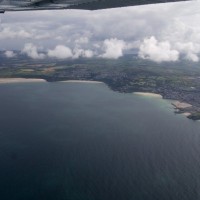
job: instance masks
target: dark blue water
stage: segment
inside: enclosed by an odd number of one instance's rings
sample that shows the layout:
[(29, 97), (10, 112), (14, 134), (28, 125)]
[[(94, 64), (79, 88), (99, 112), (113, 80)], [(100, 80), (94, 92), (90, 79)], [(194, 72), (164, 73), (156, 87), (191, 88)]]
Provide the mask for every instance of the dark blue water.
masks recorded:
[(200, 200), (200, 122), (194, 122), (181, 115), (174, 115), (172, 108), (167, 101), (142, 97), (130, 94), (121, 94), (111, 91), (103, 84), (59, 83), (39, 83), (29, 84), (14, 84), (0, 85), (0, 199), (5, 200)]

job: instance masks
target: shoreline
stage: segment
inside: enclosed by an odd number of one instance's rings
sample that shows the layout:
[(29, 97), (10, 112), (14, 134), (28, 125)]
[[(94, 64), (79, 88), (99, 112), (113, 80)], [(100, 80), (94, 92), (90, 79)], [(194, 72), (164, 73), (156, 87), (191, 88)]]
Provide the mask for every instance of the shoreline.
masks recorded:
[[(188, 103), (183, 102), (176, 100), (171, 100), (171, 105), (172, 105), (174, 109), (174, 113), (183, 115), (184, 116), (188, 118), (189, 119), (191, 119), (196, 121), (200, 118), (196, 119), (195, 117), (195, 113), (193, 113), (192, 108), (193, 110), (193, 105), (192, 105)], [(147, 97), (151, 97), (165, 100), (162, 95), (156, 93), (144, 92), (136, 92), (132, 93), (134, 94)]]
[(192, 114), (189, 109), (193, 108), (192, 107), (192, 105), (188, 103), (178, 101), (172, 102), (171, 105), (174, 106), (175, 113), (177, 111), (181, 113), (179, 114), (181, 114), (187, 117), (187, 118), (191, 116)]
[(159, 94), (155, 93), (145, 92), (134, 92), (133, 94), (139, 95), (142, 96), (150, 97), (159, 98), (163, 99), (163, 96)]
[(188, 117), (193, 113), (187, 112), (181, 113), (185, 116)]
[(104, 82), (97, 81), (83, 80), (68, 80), (64, 81), (59, 81), (57, 82), (68, 83), (90, 83), (97, 84), (102, 83)]
[[(174, 112), (178, 114), (181, 114), (190, 119), (196, 120), (200, 119), (200, 117), (199, 113), (197, 113), (193, 112), (193, 105), (183, 102), (176, 100), (172, 100), (171, 105), (173, 106), (175, 111)], [(0, 78), (0, 85), (3, 84), (22, 83), (44, 83), (49, 82), (44, 79), (30, 78)], [(162, 95), (156, 93), (148, 92), (133, 92), (133, 94), (141, 96), (154, 98), (159, 99), (164, 99)], [(96, 84), (105, 83), (100, 81), (82, 80), (66, 80), (64, 81), (56, 81), (54, 82), (69, 83), (87, 83)]]
[[(44, 79), (30, 78), (29, 78), (0, 78), (0, 84), (18, 83), (31, 83), (48, 82)], [(56, 81), (54, 82), (70, 83), (92, 83), (96, 84), (103, 83), (103, 82), (98, 81), (82, 80), (68, 80), (64, 81)]]
[(190, 108), (193, 106), (190, 104), (178, 101), (176, 101), (171, 103), (174, 107), (178, 109), (183, 109)]
[(27, 78), (0, 78), (0, 84), (4, 84), (17, 83), (35, 83), (46, 82), (46, 80), (42, 79)]

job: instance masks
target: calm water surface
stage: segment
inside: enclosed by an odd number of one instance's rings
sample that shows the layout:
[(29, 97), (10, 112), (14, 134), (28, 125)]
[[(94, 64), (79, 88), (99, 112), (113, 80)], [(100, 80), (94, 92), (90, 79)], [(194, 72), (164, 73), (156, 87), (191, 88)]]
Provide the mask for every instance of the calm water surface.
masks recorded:
[(200, 200), (200, 122), (194, 122), (181, 115), (175, 115), (169, 102), (159, 99), (148, 98), (130, 94), (119, 94), (108, 89), (104, 84), (72, 83), (28, 83), (24, 84), (14, 84), (0, 85), (0, 199), (5, 200)]

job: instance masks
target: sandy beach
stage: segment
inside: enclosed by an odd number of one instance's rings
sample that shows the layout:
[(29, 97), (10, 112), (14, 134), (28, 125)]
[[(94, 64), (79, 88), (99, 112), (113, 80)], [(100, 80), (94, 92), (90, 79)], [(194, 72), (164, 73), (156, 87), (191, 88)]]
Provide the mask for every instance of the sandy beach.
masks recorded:
[(134, 94), (143, 96), (152, 97), (159, 98), (163, 98), (162, 95), (154, 93), (144, 92), (134, 92)]
[(94, 84), (98, 83), (102, 83), (104, 82), (96, 81), (82, 80), (68, 80), (66, 81), (59, 81), (61, 82), (74, 83), (96, 83)]
[(42, 82), (47, 82), (43, 79), (33, 79), (29, 78), (31, 79), (27, 78), (29, 79), (23, 78), (0, 78), (0, 84), (16, 83), (27, 83)]

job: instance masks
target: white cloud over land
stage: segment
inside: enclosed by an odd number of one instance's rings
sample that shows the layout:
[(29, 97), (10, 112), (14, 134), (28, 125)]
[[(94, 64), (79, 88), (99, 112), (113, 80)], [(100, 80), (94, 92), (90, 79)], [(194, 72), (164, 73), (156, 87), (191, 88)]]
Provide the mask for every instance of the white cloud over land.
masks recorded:
[(178, 43), (174, 43), (176, 44), (174, 45), (176, 49), (180, 52), (181, 52), (182, 55), (184, 55), (185, 59), (195, 62), (198, 62), (199, 61), (200, 45), (200, 44), (191, 42), (182, 43), (180, 42), (176, 42)]
[(0, 32), (0, 40), (5, 39), (17, 39), (15, 38), (20, 39), (31, 38), (32, 36), (29, 32), (22, 29), (18, 30), (13, 30), (9, 27), (7, 27), (3, 28)]
[(160, 42), (153, 36), (152, 37), (144, 39), (143, 43), (140, 45), (139, 52), (139, 56), (144, 59), (148, 59), (152, 60), (156, 62), (171, 61), (178, 61), (179, 57), (179, 53), (178, 51), (173, 49), (168, 41)]
[(82, 58), (86, 57), (84, 58), (90, 58), (94, 57), (94, 52), (93, 51), (88, 49), (86, 50), (78, 48), (75, 48), (73, 51), (74, 54), (73, 57), (74, 58), (84, 57)]
[(27, 45), (26, 43), (22, 51), (22, 53), (23, 53), (34, 59), (42, 59), (46, 56), (44, 55), (46, 54), (40, 53), (38, 51), (37, 45), (36, 47), (35, 45), (31, 43), (27, 43)]
[(123, 40), (119, 40), (115, 38), (110, 38), (112, 39), (106, 39), (103, 44), (103, 47), (105, 52), (101, 55), (100, 56), (100, 57), (105, 58), (116, 59), (122, 56), (123, 56), (123, 51), (126, 47), (126, 45), (124, 41)]
[[(47, 49), (46, 53), (39, 53), (39, 48), (35, 45), (31, 43), (29, 43), (25, 44), (23, 49), (22, 52), (23, 53), (30, 57), (34, 59), (42, 59), (46, 57), (61, 59), (76, 59), (81, 57), (84, 58), (100, 57), (108, 59), (117, 59), (122, 56), (123, 56), (123, 50), (126, 49), (126, 45), (124, 41), (123, 40), (119, 40), (115, 39), (108, 39), (103, 42), (102, 49), (100, 49), (99, 52), (94, 52), (93, 50), (89, 49), (84, 49), (77, 46), (73, 49), (67, 46), (63, 45), (57, 45), (55, 48), (51, 49)], [(100, 50), (104, 51), (101, 54)]]
[[(49, 58), (47, 57), (62, 59), (74, 59), (82, 57), (90, 58), (97, 57), (108, 59), (117, 59), (124, 55), (127, 51), (134, 52), (138, 51), (140, 58), (152, 60), (156, 62), (185, 60), (189, 60), (194, 62), (198, 62), (200, 58), (200, 11), (199, 13), (200, 0), (193, 1), (141, 6), (113, 9), (109, 9), (90, 12), (91, 11), (71, 10), (15, 12), (6, 13), (1, 16), (0, 33), (0, 49), (4, 51), (21, 50), (30, 57), (36, 59)], [(40, 48), (42, 45), (43, 49)]]
[(92, 50), (86, 49), (88, 50), (81, 49), (77, 47), (73, 49), (73, 50), (66, 46), (62, 45), (58, 45), (52, 50), (48, 50), (47, 55), (47, 56), (56, 58), (61, 59), (69, 59), (67, 58), (75, 59), (80, 57), (91, 58), (94, 56), (94, 52)]
[[(81, 57), (90, 58), (94, 57), (95, 55), (93, 51), (88, 49), (84, 50), (77, 47), (72, 50), (72, 49), (64, 45), (57, 45), (55, 48), (51, 49), (46, 49), (48, 50), (40, 54), (40, 49), (35, 45), (31, 43), (26, 43), (23, 48), (21, 52), (29, 57), (33, 59), (43, 59), (49, 57), (49, 58), (64, 59), (76, 59)], [(10, 57), (14, 55), (15, 54), (11, 51), (6, 51), (5, 55), (8, 57)]]
[(5, 55), (7, 58), (12, 58), (16, 56), (16, 54), (12, 51), (7, 51), (6, 50)]
[(50, 50), (49, 49), (47, 54), (50, 58), (51, 57), (62, 59), (72, 58), (73, 56), (71, 49), (65, 46), (61, 45), (58, 45), (54, 48), (56, 49)]

